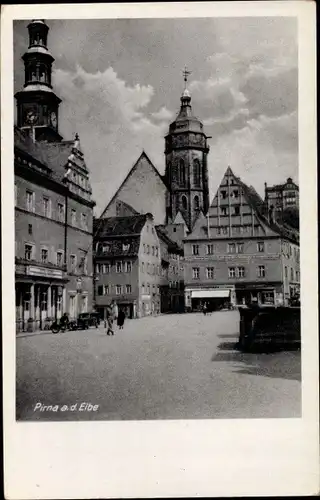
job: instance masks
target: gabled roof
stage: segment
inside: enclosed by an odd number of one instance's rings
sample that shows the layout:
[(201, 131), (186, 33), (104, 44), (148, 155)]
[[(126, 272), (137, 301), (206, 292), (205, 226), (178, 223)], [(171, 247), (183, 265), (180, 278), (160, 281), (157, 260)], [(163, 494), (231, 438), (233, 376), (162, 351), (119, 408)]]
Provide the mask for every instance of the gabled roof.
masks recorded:
[(164, 176), (161, 175), (157, 169), (153, 164), (150, 159), (147, 155), (144, 150), (143, 150), (141, 154), (133, 166), (130, 170), (121, 184), (103, 211), (102, 210), (101, 217), (102, 217), (109, 207), (114, 201), (117, 197), (122, 188), (125, 184), (129, 178), (136, 170), (142, 158), (145, 158), (158, 177), (159, 177), (165, 186), (167, 188), (168, 188), (165, 181)]
[(178, 211), (174, 220), (172, 223), (173, 224), (184, 224), (187, 228), (187, 224), (182, 214), (181, 215), (181, 211)]
[[(14, 127), (14, 146), (35, 159), (51, 170), (51, 176), (59, 182), (61, 182), (66, 172), (66, 167), (68, 163), (68, 160), (73, 151), (75, 144), (74, 140), (48, 143), (46, 142), (33, 142), (30, 137), (17, 127)], [(85, 163), (83, 168), (86, 168)]]
[(158, 237), (168, 246), (168, 251), (172, 253), (181, 253), (183, 250), (178, 243), (174, 242), (169, 236), (166, 230), (164, 225), (158, 225), (156, 226), (155, 226)]
[(147, 220), (148, 219), (153, 218), (151, 214), (142, 214), (124, 217), (114, 217), (94, 219), (94, 233), (96, 239), (100, 239), (120, 237), (127, 236), (136, 236), (140, 234)]

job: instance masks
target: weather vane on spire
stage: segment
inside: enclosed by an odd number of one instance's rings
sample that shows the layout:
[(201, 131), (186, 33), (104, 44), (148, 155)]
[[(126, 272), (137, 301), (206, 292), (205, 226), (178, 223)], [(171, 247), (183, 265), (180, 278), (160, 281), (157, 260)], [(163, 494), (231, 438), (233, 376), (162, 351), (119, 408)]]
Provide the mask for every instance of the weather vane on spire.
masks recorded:
[(186, 91), (187, 85), (188, 77), (192, 72), (188, 70), (187, 66), (186, 65), (183, 71), (184, 80), (185, 84), (185, 88), (184, 88)]

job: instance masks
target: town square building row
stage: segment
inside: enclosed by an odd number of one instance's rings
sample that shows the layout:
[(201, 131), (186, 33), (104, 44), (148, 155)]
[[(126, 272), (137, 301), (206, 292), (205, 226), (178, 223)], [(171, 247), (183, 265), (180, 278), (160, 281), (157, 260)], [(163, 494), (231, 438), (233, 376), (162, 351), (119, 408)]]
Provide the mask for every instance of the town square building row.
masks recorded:
[(208, 166), (209, 141), (201, 121), (193, 113), (185, 72), (185, 87), (180, 98), (180, 108), (165, 137), (165, 168), (162, 176), (144, 150), (99, 217), (93, 218), (94, 205), (89, 174), (78, 135), (68, 142), (59, 133), (59, 108), (61, 101), (52, 88), (51, 77), (53, 58), (47, 47), (48, 25), (42, 20), (32, 20), (29, 25), (29, 46), (23, 57), (25, 68), (25, 83), (23, 89), (15, 95), (17, 103), (17, 125), (14, 130), (16, 293), (16, 316), (17, 330), (42, 329), (66, 312), (72, 320), (80, 313), (96, 309), (105, 318), (107, 304), (114, 300), (126, 310), (127, 316), (133, 318), (154, 314), (197, 310), (205, 302), (214, 309), (228, 303), (236, 305), (249, 302), (254, 298), (263, 303), (285, 304), (300, 290), (299, 231), (284, 222), (283, 213), (289, 208), (299, 209), (299, 188), (290, 178), (282, 185), (265, 187), (265, 200), (236, 175), (236, 167), (228, 168), (210, 205), (209, 195)]

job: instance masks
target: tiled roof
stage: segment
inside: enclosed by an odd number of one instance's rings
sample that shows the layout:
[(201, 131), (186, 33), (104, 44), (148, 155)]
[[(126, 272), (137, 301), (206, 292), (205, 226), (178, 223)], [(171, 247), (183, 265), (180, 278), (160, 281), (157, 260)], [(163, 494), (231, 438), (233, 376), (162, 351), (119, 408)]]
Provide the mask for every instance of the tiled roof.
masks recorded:
[(113, 239), (112, 237), (108, 238), (107, 241), (108, 245), (110, 245), (108, 252), (103, 253), (101, 247), (99, 252), (94, 245), (95, 251), (95, 256), (98, 260), (99, 258), (104, 259), (124, 257), (128, 257), (137, 256), (139, 252), (140, 244), (140, 236), (132, 235), (134, 236), (128, 236), (124, 238), (117, 238)]
[(252, 186), (247, 186), (244, 182), (237, 178), (237, 180), (241, 186), (249, 202), (256, 212), (262, 221), (267, 225), (274, 231), (284, 237), (288, 238), (297, 242), (299, 242), (299, 232), (292, 228), (286, 227), (276, 221), (272, 222), (271, 223), (264, 212), (265, 205), (261, 197)]
[(148, 217), (151, 217), (151, 214), (136, 215), (124, 217), (112, 217), (101, 219), (94, 219), (94, 233), (96, 239), (101, 239), (118, 237), (127, 236), (140, 235), (141, 231), (145, 224)]

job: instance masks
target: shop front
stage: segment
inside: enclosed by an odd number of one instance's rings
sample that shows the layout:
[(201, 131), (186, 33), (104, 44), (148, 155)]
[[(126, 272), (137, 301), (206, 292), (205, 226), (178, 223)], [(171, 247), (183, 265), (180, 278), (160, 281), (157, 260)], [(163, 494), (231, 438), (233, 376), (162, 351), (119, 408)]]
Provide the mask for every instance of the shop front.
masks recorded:
[(49, 329), (52, 321), (59, 319), (63, 314), (65, 299), (65, 286), (66, 280), (63, 271), (33, 266), (25, 266), (23, 274), (16, 274), (15, 293), (16, 317), (16, 331), (19, 332)]
[(186, 294), (189, 305), (189, 310), (194, 311), (202, 311), (204, 304), (206, 305), (208, 312), (215, 311), (229, 306), (231, 302), (232, 298), (232, 290), (227, 288), (214, 288), (209, 289), (186, 290)]

